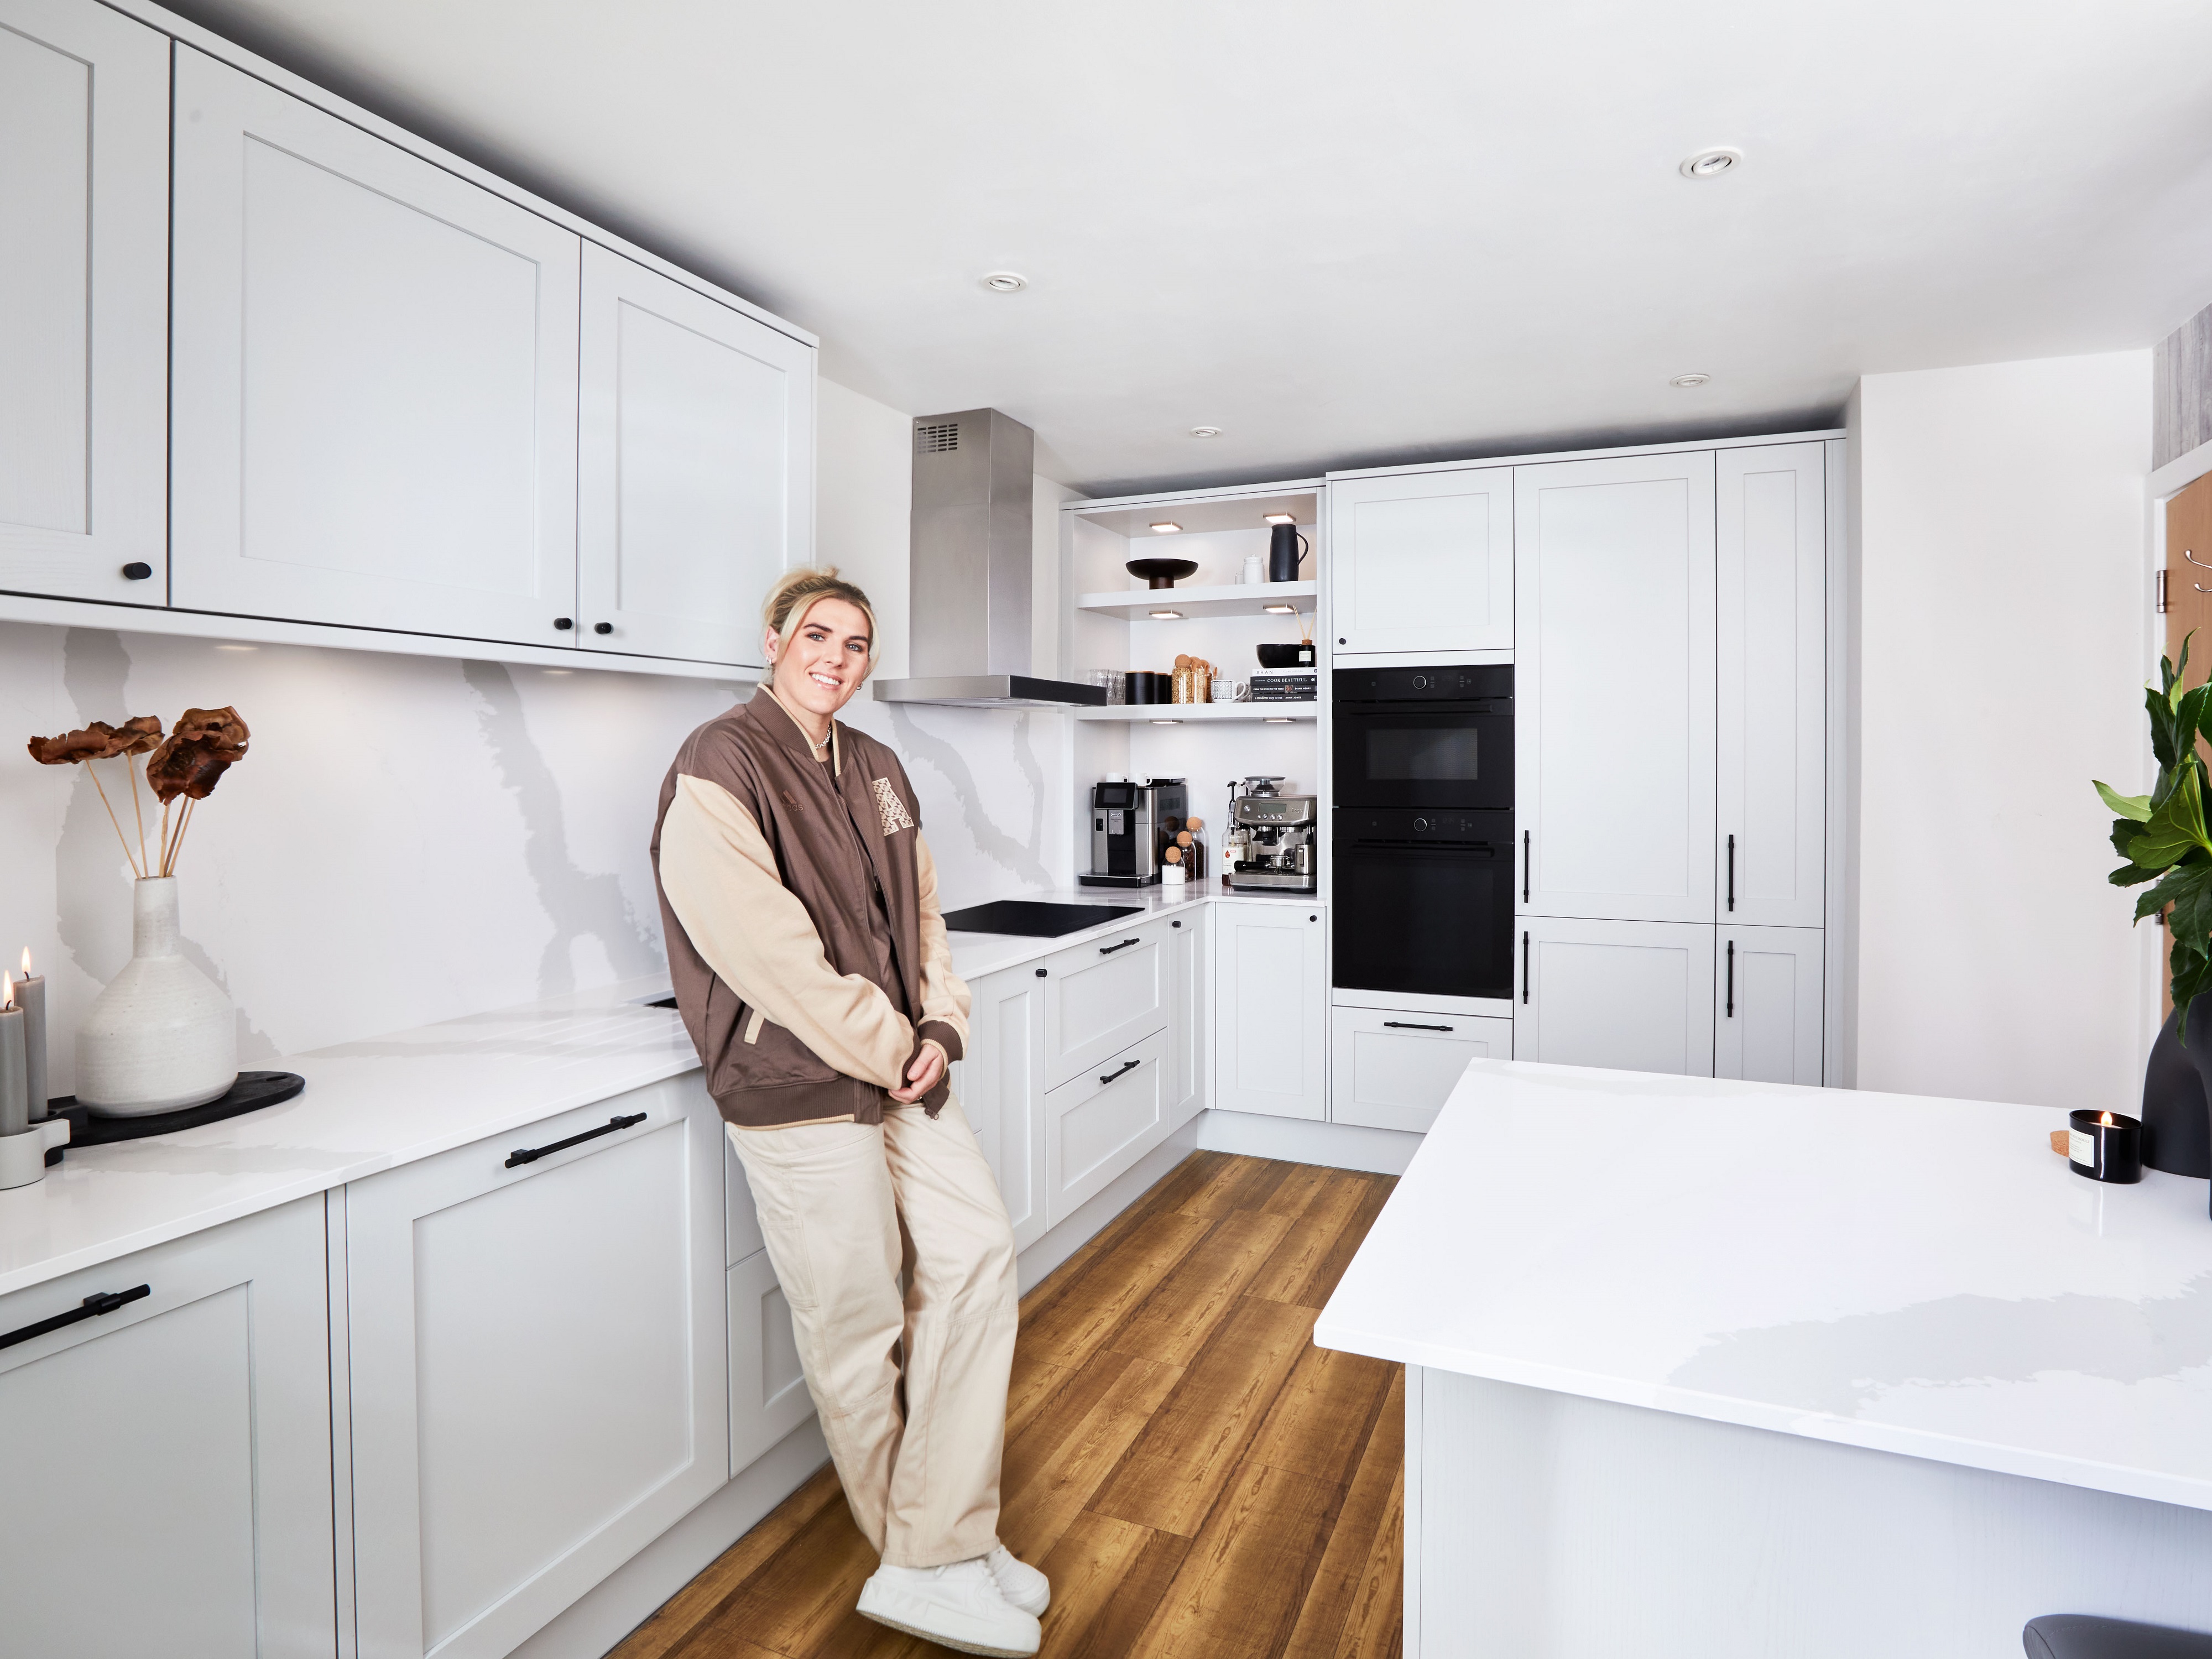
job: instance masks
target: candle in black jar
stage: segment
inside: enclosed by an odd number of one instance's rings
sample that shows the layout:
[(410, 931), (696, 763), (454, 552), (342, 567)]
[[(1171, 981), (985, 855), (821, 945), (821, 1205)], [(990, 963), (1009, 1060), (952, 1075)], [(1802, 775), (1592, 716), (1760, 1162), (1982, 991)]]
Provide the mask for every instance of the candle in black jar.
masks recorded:
[(2075, 1171), (2100, 1182), (2127, 1183), (2142, 1180), (2141, 1121), (2127, 1115), (2083, 1109), (2069, 1113), (2069, 1162)]

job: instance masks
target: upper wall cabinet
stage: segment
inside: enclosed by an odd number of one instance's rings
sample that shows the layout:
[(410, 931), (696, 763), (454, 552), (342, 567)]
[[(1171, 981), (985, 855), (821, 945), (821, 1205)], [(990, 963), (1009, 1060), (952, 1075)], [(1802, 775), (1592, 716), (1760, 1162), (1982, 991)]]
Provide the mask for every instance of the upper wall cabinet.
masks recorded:
[(579, 237), (410, 153), (181, 45), (177, 48), (174, 180), (172, 602), (181, 608), (546, 645), (574, 642)]
[(1825, 446), (1815, 442), (1719, 451), (1716, 458), (1718, 646), (1717, 920), (1741, 925), (1817, 927), (1824, 922), (1826, 607)]
[(1333, 634), (1337, 649), (1346, 652), (1442, 652), (1511, 648), (1514, 644), (1513, 469), (1496, 468), (1347, 479), (1330, 484)]
[(1711, 923), (1714, 902), (1715, 724), (1714, 453), (1709, 452), (1563, 462), (1516, 469), (1516, 794), (1524, 850), (1522, 913), (1531, 915)]
[(623, 257), (586, 244), (583, 268), (579, 591), (580, 643), (591, 648), (763, 665), (759, 605), (769, 583), (787, 564), (805, 562), (811, 544), (812, 349), (787, 335)]
[(0, 588), (37, 594), (160, 604), (166, 599), (165, 472), (169, 42), (163, 35), (88, 0), (0, 0)]

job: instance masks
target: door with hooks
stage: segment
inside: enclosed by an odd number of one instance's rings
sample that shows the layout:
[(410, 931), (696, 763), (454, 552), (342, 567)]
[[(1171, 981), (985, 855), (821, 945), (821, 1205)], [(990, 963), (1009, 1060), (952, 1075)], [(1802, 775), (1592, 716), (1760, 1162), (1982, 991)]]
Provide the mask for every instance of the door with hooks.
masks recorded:
[(2165, 615), (2165, 654), (2178, 659), (2185, 636), (2196, 631), (2186, 682), (2192, 685), (2203, 683), (2212, 672), (2212, 473), (2199, 478), (2166, 503), (2166, 563), (2160, 575), (2159, 601)]

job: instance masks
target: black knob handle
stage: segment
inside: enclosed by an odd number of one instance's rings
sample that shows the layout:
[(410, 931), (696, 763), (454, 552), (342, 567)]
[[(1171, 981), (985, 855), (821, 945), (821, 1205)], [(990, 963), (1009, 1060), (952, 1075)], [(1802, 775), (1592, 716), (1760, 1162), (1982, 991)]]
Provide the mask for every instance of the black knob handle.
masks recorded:
[(153, 568), (149, 562), (133, 561), (122, 566), (120, 574), (127, 580), (137, 581), (149, 579), (153, 574)]
[(593, 624), (593, 632), (598, 635), (611, 635), (613, 631), (612, 624), (603, 621)]
[(561, 617), (554, 619), (553, 625), (556, 630), (567, 631), (574, 627), (573, 618), (566, 617)]
[(1043, 978), (1048, 976), (1048, 970), (1043, 968), (1039, 968), (1035, 970), (1036, 977)]

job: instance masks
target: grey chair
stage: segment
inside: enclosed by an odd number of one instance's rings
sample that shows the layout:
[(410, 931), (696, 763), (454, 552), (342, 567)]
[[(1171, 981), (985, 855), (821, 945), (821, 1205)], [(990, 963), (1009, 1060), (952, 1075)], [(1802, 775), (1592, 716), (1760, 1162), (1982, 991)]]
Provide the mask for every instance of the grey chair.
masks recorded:
[(2024, 1650), (2030, 1659), (2212, 1659), (2212, 1635), (2092, 1615), (2054, 1614), (2031, 1620), (2022, 1632)]

